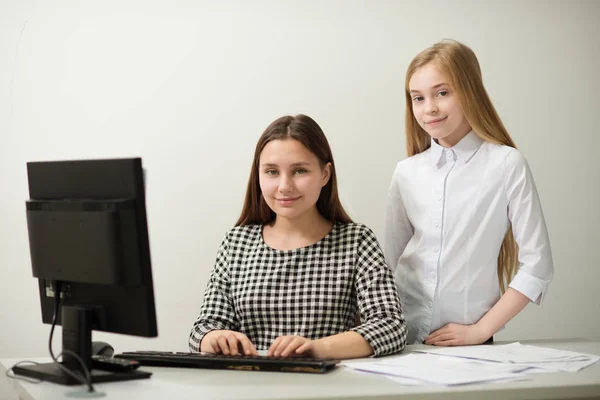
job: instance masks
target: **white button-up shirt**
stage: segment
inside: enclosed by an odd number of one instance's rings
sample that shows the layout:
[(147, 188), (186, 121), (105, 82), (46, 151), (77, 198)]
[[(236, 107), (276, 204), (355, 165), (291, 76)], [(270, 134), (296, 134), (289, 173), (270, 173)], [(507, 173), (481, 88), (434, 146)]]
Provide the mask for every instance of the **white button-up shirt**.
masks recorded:
[(449, 323), (474, 324), (495, 305), (501, 296), (497, 272), (497, 258), (505, 235), (511, 223), (516, 242), (519, 246), (519, 270), (508, 286), (527, 296), (531, 301), (540, 304), (553, 276), (553, 266), (548, 234), (534, 180), (525, 158), (515, 148), (486, 142), (471, 132), (452, 148), (444, 148), (432, 140), (430, 149), (398, 163), (389, 189), (384, 250), (388, 263), (394, 271), (408, 328), (407, 343), (421, 343), (427, 335)]

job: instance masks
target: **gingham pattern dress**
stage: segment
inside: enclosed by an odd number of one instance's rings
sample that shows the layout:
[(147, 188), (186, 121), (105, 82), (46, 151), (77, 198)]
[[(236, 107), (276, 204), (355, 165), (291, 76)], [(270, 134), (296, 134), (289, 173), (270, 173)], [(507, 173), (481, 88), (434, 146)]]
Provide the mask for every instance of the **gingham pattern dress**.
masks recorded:
[[(394, 353), (404, 349), (406, 338), (406, 327), (391, 269), (387, 265), (374, 233), (364, 225), (355, 223), (342, 224), (336, 223), (328, 235), (315, 244), (294, 250), (277, 250), (267, 246), (262, 237), (262, 225), (237, 226), (227, 233), (218, 251), (216, 262), (208, 282), (199, 316), (193, 326), (189, 339), (190, 351), (198, 351), (203, 336), (210, 331), (224, 329), (244, 333), (253, 343), (258, 350), (268, 349), (278, 336), (295, 335), (316, 339), (348, 331), (356, 331), (371, 345), (376, 356)], [(356, 316), (360, 317), (361, 325), (356, 326)]]

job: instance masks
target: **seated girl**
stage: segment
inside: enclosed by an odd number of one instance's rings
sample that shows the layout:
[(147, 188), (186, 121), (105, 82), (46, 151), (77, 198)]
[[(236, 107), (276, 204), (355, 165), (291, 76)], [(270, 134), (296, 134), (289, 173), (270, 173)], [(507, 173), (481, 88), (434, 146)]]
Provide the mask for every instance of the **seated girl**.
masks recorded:
[(334, 162), (327, 139), (318, 124), (306, 115), (280, 117), (266, 129), (257, 143), (242, 213), (234, 228), (227, 233), (218, 251), (215, 264), (208, 282), (200, 312), (189, 337), (190, 350), (231, 355), (256, 355), (258, 350), (268, 350), (268, 356), (285, 357), (301, 355), (322, 358), (350, 358), (385, 355), (401, 351), (405, 346), (406, 328), (393, 275), (385, 260), (374, 233), (364, 225), (352, 222), (339, 201)]

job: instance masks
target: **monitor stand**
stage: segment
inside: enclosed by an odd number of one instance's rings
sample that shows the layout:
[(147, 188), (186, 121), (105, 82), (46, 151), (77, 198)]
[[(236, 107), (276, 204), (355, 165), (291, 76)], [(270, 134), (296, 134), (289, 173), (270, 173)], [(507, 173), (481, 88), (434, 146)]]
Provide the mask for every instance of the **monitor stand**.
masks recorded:
[[(137, 370), (120, 372), (92, 369), (91, 339), (92, 323), (97, 313), (96, 309), (88, 307), (72, 306), (63, 305), (61, 309), (63, 332), (62, 338), (63, 344), (63, 349), (76, 354), (84, 361), (90, 373), (92, 383), (97, 383), (130, 380), (149, 378), (153, 373)], [(83, 383), (66, 373), (55, 362), (49, 363), (12, 367), (14, 374), (40, 380), (66, 385), (79, 385)], [(80, 362), (69, 353), (64, 353), (60, 364), (86, 377)]]

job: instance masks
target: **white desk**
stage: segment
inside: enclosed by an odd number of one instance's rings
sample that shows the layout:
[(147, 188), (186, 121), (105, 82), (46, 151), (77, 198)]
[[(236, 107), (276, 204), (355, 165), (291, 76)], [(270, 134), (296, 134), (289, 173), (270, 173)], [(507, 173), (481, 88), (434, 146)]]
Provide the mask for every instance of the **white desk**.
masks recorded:
[[(142, 368), (153, 372), (153, 377), (145, 380), (99, 384), (95, 385), (97, 389), (106, 393), (105, 399), (165, 399), (169, 400), (198, 399), (237, 399), (241, 400), (260, 399), (395, 399), (399, 398), (424, 399), (553, 399), (600, 398), (600, 362), (577, 373), (549, 373), (529, 375), (525, 381), (490, 384), (482, 384), (448, 388), (437, 386), (403, 386), (381, 376), (360, 373), (341, 367), (324, 375), (216, 370), (160, 368)], [(11, 385), (22, 400), (43, 400), (65, 399), (66, 393), (81, 390), (82, 386), (70, 387), (47, 383), (34, 384), (12, 379), (7, 382), (5, 371), (19, 359), (1, 359), (0, 366), (2, 385)], [(554, 341), (523, 341), (522, 343), (536, 344), (557, 349), (576, 351), (600, 355), (600, 341), (575, 339)], [(407, 346), (407, 352), (422, 346)]]

